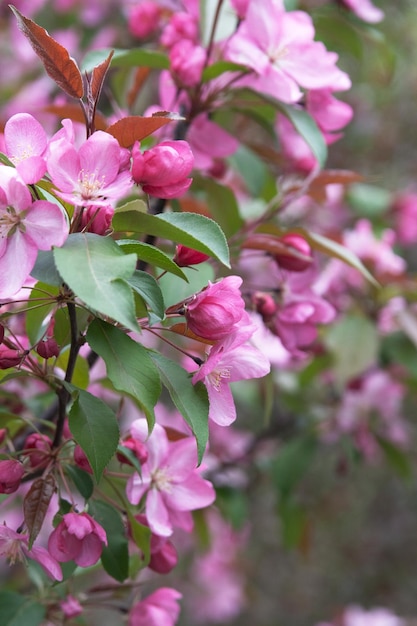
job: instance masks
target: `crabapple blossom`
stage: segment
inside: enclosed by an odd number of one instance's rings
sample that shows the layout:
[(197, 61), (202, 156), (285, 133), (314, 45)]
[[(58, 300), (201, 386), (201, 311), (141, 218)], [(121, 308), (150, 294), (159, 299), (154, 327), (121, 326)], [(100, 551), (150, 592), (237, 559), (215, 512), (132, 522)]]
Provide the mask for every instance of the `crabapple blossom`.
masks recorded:
[(363, 20), (372, 23), (376, 23), (381, 21), (384, 17), (384, 12), (378, 8), (369, 0), (342, 0), (342, 3), (359, 17)]
[(60, 581), (62, 580), (62, 572), (59, 564), (55, 558), (44, 548), (40, 546), (33, 546), (29, 550), (29, 536), (25, 533), (19, 533), (4, 525), (0, 525), (0, 556), (6, 557), (12, 565), (17, 561), (23, 561), (25, 556), (38, 562), (49, 576), (54, 579)]
[(51, 446), (52, 442), (50, 438), (39, 433), (31, 433), (26, 439), (24, 445), (25, 452), (28, 458), (31, 467), (43, 467), (48, 461), (51, 450)]
[(311, 17), (307, 13), (300, 11), (286, 12), (280, 0), (262, 0), (262, 2), (250, 2), (246, 15), (236, 32), (227, 43), (224, 53), (228, 60), (245, 65), (256, 73), (245, 78), (240, 83), (271, 95), (275, 98), (287, 103), (295, 103), (302, 98), (300, 87), (307, 89), (318, 89), (329, 88), (335, 91), (349, 89), (352, 84), (348, 76), (336, 66), (338, 54), (327, 51), (322, 42), (314, 41), (315, 32)]
[(307, 258), (297, 257), (294, 255), (283, 253), (279, 253), (273, 256), (280, 267), (289, 271), (294, 271), (298, 272), (303, 271), (309, 267), (312, 263), (311, 254), (311, 247), (305, 239), (296, 233), (289, 233), (281, 237), (279, 241)]
[(181, 86), (188, 87), (192, 87), (196, 85), (200, 82), (206, 59), (206, 50), (201, 46), (195, 45), (189, 40), (181, 40), (172, 47), (169, 55), (171, 70), (175, 79)]
[(212, 340), (217, 340), (225, 338), (232, 332), (234, 327), (244, 317), (245, 303), (239, 290), (243, 280), (238, 276), (228, 276), (214, 283), (209, 282), (208, 286), (184, 302), (184, 314), (186, 318), (188, 327), (196, 335)]
[(117, 140), (108, 133), (101, 131), (96, 131), (77, 149), (64, 133), (51, 142), (47, 162), (48, 171), (54, 184), (57, 188), (56, 194), (64, 200), (76, 206), (103, 207), (113, 206), (117, 201), (129, 192), (132, 184), (130, 173), (124, 169), (125, 163), (125, 152), (121, 148)]
[[(215, 497), (215, 493), (211, 483), (201, 477), (196, 468), (197, 464), (197, 455), (195, 442), (190, 436), (174, 442), (169, 442), (165, 429), (156, 423), (146, 442), (148, 453), (148, 459), (142, 466), (142, 474), (133, 473), (127, 484), (127, 495), (130, 502), (136, 505), (145, 497), (145, 514), (151, 531), (158, 535), (165, 537), (170, 536), (173, 531), (173, 526), (181, 525), (181, 514), (193, 510), (206, 507), (213, 503)], [(134, 437), (145, 439), (147, 432), (146, 420), (140, 419), (133, 423), (131, 431)]]
[(4, 135), (6, 151), (7, 155), (16, 167), (17, 171), (25, 183), (30, 184), (38, 182), (44, 175), (46, 171), (46, 165), (45, 154), (48, 140), (45, 131), (39, 122), (31, 115), (27, 113), (19, 113), (12, 116), (6, 123), (4, 130)]
[(19, 487), (23, 476), (25, 472), (25, 469), (22, 463), (16, 460), (10, 459), (12, 460), (0, 460), (0, 493), (10, 494), (15, 492)]
[(207, 389), (209, 400), (209, 418), (219, 425), (228, 427), (236, 418), (236, 410), (231, 389), (229, 383), (237, 381), (263, 377), (270, 372), (270, 362), (258, 349), (251, 345), (247, 341), (257, 328), (252, 324), (244, 326), (209, 348), (206, 361), (200, 367), (191, 379), (194, 384), (202, 380)]
[(173, 626), (177, 621), (180, 612), (180, 608), (177, 602), (183, 597), (176, 589), (162, 587), (157, 590), (143, 600), (134, 605), (129, 614), (128, 622), (128, 626)]
[(10, 348), (2, 344), (0, 347), (0, 369), (6, 369), (17, 366), (21, 363), (24, 357), (24, 353), (22, 351)]
[(199, 264), (209, 259), (210, 257), (204, 253), (195, 250), (187, 247), (179, 243), (176, 247), (176, 253), (173, 260), (179, 267), (187, 267), (193, 265)]
[(195, 44), (198, 42), (199, 29), (198, 24), (195, 18), (191, 14), (180, 11), (173, 14), (169, 22), (165, 27), (161, 36), (160, 41), (163, 46), (170, 48), (180, 41), (188, 40)]
[[(151, 532), (150, 549), (151, 554), (148, 567), (152, 570), (160, 574), (167, 574), (177, 565), (178, 559), (178, 555), (174, 545), (170, 539), (166, 537), (162, 537)], [(145, 515), (140, 514), (135, 516), (135, 519), (142, 525), (149, 526)]]
[(76, 598), (71, 595), (67, 595), (65, 599), (60, 602), (60, 606), (66, 618), (71, 619), (69, 618), (75, 617), (79, 615), (84, 611), (80, 603)]
[(194, 160), (192, 152), (188, 143), (182, 140), (176, 141), (165, 141), (142, 153), (139, 144), (136, 142), (132, 149), (132, 176), (134, 181), (141, 186), (144, 192), (159, 198), (173, 198), (181, 196), (190, 187), (192, 179), (188, 177), (193, 168)]
[(128, 26), (131, 33), (136, 37), (140, 39), (146, 38), (150, 35), (157, 29), (161, 15), (161, 8), (158, 3), (151, 0), (145, 0), (131, 8), (128, 15)]
[(107, 546), (107, 539), (105, 530), (88, 514), (84, 512), (82, 513), (68, 513), (64, 515), (62, 520), (50, 535), (48, 543), (48, 549), (51, 554), (57, 561), (64, 562), (72, 560), (81, 567), (87, 567), (96, 563), (101, 555), (103, 544)]
[(32, 202), (32, 197), (28, 189), (17, 173), (15, 169), (7, 166), (0, 166), (0, 298), (7, 298), (17, 293), (22, 286), (32, 270), (36, 260), (38, 250), (48, 250), (53, 246), (62, 246), (68, 234), (68, 226), (63, 213), (58, 206), (42, 199)]

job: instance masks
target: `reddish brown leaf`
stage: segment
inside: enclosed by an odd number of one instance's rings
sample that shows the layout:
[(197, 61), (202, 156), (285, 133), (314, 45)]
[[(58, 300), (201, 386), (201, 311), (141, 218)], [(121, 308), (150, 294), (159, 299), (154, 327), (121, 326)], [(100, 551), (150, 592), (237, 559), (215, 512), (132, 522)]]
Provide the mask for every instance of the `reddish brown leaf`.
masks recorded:
[[(68, 103), (69, 104), (57, 105), (49, 105), (42, 108), (43, 111), (59, 116), (61, 118), (68, 118), (76, 122), (85, 123), (85, 119), (84, 114), (81, 108), (77, 105)], [(108, 124), (104, 116), (99, 113), (96, 113), (95, 118), (95, 130), (105, 130)]]
[(175, 332), (175, 333), (205, 344), (209, 345), (213, 345), (214, 342), (207, 339), (201, 337), (197, 335), (190, 330), (185, 323), (181, 322), (174, 325), (169, 328), (169, 330)]
[(34, 481), (24, 500), (23, 506), (25, 523), (29, 531), (29, 547), (30, 549), (40, 531), (52, 497), (56, 487), (55, 479), (52, 474), (48, 474), (45, 478), (39, 478)]
[(130, 109), (135, 102), (144, 84), (150, 73), (151, 68), (143, 66), (137, 68), (134, 75), (134, 79), (133, 84), (129, 91), (127, 95), (127, 103)]
[(136, 141), (140, 141), (168, 123), (172, 121), (173, 118), (156, 116), (149, 117), (135, 116), (129, 116), (119, 120), (106, 129), (108, 133), (115, 137), (121, 146), (127, 148), (131, 147)]
[(278, 255), (282, 255), (291, 256), (300, 260), (311, 261), (311, 257), (303, 254), (298, 251), (293, 247), (285, 244), (286, 243), (273, 235), (257, 233), (249, 236), (242, 244), (242, 248), (260, 250), (267, 252), (275, 256)]
[(99, 99), (104, 81), (114, 53), (113, 49), (109, 55), (104, 61), (94, 68), (92, 72), (91, 89), (91, 94), (95, 103), (97, 103), (98, 99)]
[(41, 60), (48, 74), (69, 96), (80, 99), (84, 93), (82, 77), (79, 69), (75, 61), (69, 55), (68, 51), (60, 44), (49, 35), (47, 31), (28, 18), (22, 15), (14, 6), (10, 5), (10, 7), (16, 17), (19, 29), (28, 39), (35, 52)]
[(322, 203), (326, 201), (327, 197), (326, 187), (330, 184), (339, 184), (345, 186), (354, 183), (363, 181), (364, 177), (355, 172), (347, 170), (324, 170), (318, 174), (318, 175), (311, 183), (307, 193), (315, 201)]

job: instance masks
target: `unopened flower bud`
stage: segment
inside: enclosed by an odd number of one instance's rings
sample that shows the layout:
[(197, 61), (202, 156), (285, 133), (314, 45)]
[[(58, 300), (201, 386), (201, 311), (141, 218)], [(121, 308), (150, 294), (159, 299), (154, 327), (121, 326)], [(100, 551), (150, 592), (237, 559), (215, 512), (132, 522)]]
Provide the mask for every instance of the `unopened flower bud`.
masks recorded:
[(10, 494), (16, 491), (19, 487), (25, 470), (23, 464), (16, 460), (2, 460), (0, 463), (0, 493)]
[(79, 615), (83, 612), (83, 608), (78, 600), (74, 597), (68, 594), (65, 599), (60, 602), (60, 606), (66, 618), (70, 619)]
[(146, 38), (150, 35), (157, 29), (161, 15), (161, 8), (157, 3), (150, 0), (145, 0), (138, 4), (131, 9), (128, 16), (128, 26), (131, 33), (135, 36), (140, 39)]
[[(148, 457), (148, 451), (144, 443), (132, 437), (127, 437), (123, 442), (122, 440), (122, 445), (132, 451), (141, 464), (146, 462)], [(125, 464), (132, 465), (128, 458), (121, 453), (117, 452), (117, 458), (121, 464)]]
[(54, 337), (50, 337), (43, 340), (38, 343), (36, 350), (37, 352), (42, 358), (47, 359), (52, 357), (56, 357), (59, 355), (60, 349)]
[(86, 455), (80, 446), (77, 444), (74, 449), (74, 461), (78, 467), (90, 474), (93, 474), (93, 471)]
[(171, 49), (169, 57), (171, 66), (171, 71), (181, 85), (185, 87), (192, 87), (196, 85), (200, 82), (206, 59), (206, 50), (201, 46), (195, 45), (189, 40), (181, 40), (174, 45)]
[(24, 355), (21, 351), (10, 348), (1, 343), (0, 348), (0, 369), (6, 369), (17, 366), (21, 363)]
[(101, 207), (93, 206), (89, 206), (83, 212), (79, 231), (86, 231), (100, 235), (105, 235), (110, 229), (111, 222), (114, 214), (114, 209), (110, 206)]
[(41, 467), (47, 464), (52, 443), (48, 436), (37, 433), (33, 433), (26, 438), (24, 446), (26, 454), (28, 456), (31, 467)]
[[(286, 245), (290, 251), (288, 254), (284, 253), (276, 254), (274, 258), (280, 267), (289, 271), (300, 272), (306, 270), (312, 264), (311, 252), (311, 248), (308, 242), (301, 236), (295, 233), (289, 233), (280, 238), (280, 242)], [(295, 255), (291, 254), (291, 249), (295, 251)]]
[(257, 312), (261, 315), (264, 321), (270, 320), (275, 314), (277, 310), (277, 306), (275, 300), (270, 294), (262, 292), (255, 292), (252, 297), (252, 301), (255, 307)]
[(207, 254), (198, 251), (187, 247), (181, 244), (176, 246), (176, 253), (173, 260), (179, 267), (188, 267), (192, 265), (200, 264), (210, 258)]

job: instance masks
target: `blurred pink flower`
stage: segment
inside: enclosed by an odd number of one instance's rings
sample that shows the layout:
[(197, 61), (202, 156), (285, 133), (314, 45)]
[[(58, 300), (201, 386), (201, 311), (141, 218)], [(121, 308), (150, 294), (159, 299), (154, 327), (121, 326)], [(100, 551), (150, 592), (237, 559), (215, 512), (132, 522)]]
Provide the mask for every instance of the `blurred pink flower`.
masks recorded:
[(196, 85), (200, 82), (206, 59), (206, 50), (202, 46), (193, 44), (190, 40), (186, 39), (178, 42), (171, 48), (169, 56), (171, 71), (175, 81), (184, 87), (192, 87)]
[(12, 459), (10, 460), (0, 460), (0, 493), (10, 494), (15, 492), (19, 487), (21, 483), (21, 480), (25, 472), (24, 464), (16, 460)]
[(87, 567), (96, 563), (101, 555), (103, 544), (107, 546), (107, 539), (105, 530), (87, 513), (69, 513), (64, 515), (62, 520), (49, 536), (48, 547), (49, 551), (56, 560), (62, 562), (66, 562), (72, 560), (81, 567)]
[(46, 166), (45, 153), (47, 145), (47, 136), (42, 126), (32, 115), (25, 113), (18, 113), (10, 118), (6, 123), (4, 130), (4, 135), (6, 151), (7, 155), (16, 167), (17, 171), (25, 183), (30, 184), (36, 183), (42, 178), (46, 171)]
[(215, 493), (212, 484), (201, 477), (197, 468), (197, 457), (196, 444), (194, 438), (188, 437), (172, 442), (168, 441), (165, 429), (157, 423), (147, 439), (147, 424), (145, 419), (139, 419), (132, 424), (131, 433), (136, 438), (145, 440), (148, 451), (148, 459), (142, 466), (142, 473), (140, 477), (136, 472), (131, 476), (127, 484), (127, 495), (130, 502), (136, 505), (141, 501), (142, 497), (146, 497), (145, 512), (150, 529), (156, 534), (164, 537), (172, 535), (174, 525), (177, 525), (177, 513), (187, 512), (209, 506), (215, 500)]
[(134, 605), (129, 614), (128, 626), (174, 626), (178, 620), (180, 609), (178, 602), (182, 597), (179, 592), (171, 588), (166, 588), (162, 587), (141, 601)]
[(59, 246), (63, 244), (68, 234), (68, 226), (63, 213), (57, 205), (44, 200), (37, 200), (32, 203), (32, 197), (28, 189), (13, 167), (3, 166), (0, 169), (0, 298), (5, 299), (18, 292), (29, 275), (36, 261), (38, 250), (48, 250), (53, 246)]
[(173, 14), (168, 24), (164, 29), (160, 39), (161, 44), (166, 47), (170, 48), (180, 41), (188, 40), (195, 44), (197, 43), (199, 35), (199, 27), (198, 22), (192, 14), (181, 11), (178, 11)]
[(352, 11), (359, 17), (363, 20), (372, 23), (376, 23), (381, 21), (384, 17), (384, 12), (378, 8), (374, 6), (371, 0), (342, 0), (342, 2), (346, 7)]
[(6, 557), (12, 565), (17, 561), (23, 561), (25, 557), (31, 558), (39, 563), (48, 575), (58, 581), (62, 581), (62, 573), (59, 563), (49, 553), (45, 548), (34, 546), (29, 550), (28, 544), (29, 540), (28, 534), (24, 533), (17, 533), (3, 524), (0, 528), (0, 556)]
[(142, 39), (147, 37), (155, 32), (159, 25), (161, 14), (161, 8), (158, 3), (151, 0), (145, 0), (131, 7), (128, 16), (128, 27), (130, 32), (137, 38)]

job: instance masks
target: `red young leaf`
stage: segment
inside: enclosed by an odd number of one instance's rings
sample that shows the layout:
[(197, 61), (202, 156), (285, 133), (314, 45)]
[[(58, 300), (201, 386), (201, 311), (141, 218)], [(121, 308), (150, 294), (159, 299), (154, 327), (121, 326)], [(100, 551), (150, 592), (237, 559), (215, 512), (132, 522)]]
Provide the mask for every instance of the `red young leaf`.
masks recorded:
[(56, 487), (55, 479), (52, 474), (48, 474), (45, 479), (39, 478), (34, 481), (29, 491), (25, 497), (23, 506), (25, 523), (29, 531), (29, 547), (30, 549), (40, 531), (52, 497)]
[(181, 322), (182, 323), (177, 323), (170, 327), (169, 326), (169, 330), (176, 333), (176, 334), (181, 335), (202, 343), (209, 345), (213, 345), (214, 342), (207, 339), (201, 337), (197, 335), (190, 330), (185, 323)]
[(135, 69), (133, 84), (129, 91), (127, 95), (127, 103), (130, 108), (132, 107), (143, 86), (151, 71), (151, 68), (142, 66)]
[[(76, 122), (85, 123), (85, 116), (80, 106), (74, 104), (69, 103), (61, 105), (57, 104), (48, 105), (42, 108), (42, 110), (48, 113), (54, 114), (62, 118), (68, 118)], [(95, 130), (105, 130), (107, 127), (107, 122), (104, 116), (99, 113), (95, 113)]]
[(21, 31), (28, 39), (32, 47), (41, 60), (48, 74), (69, 96), (80, 99), (84, 93), (82, 77), (79, 69), (75, 61), (69, 55), (68, 51), (60, 44), (49, 35), (47, 31), (28, 18), (22, 15), (14, 6), (10, 5), (11, 9), (17, 18), (18, 26)]
[(97, 104), (98, 99), (99, 99), (103, 84), (114, 53), (113, 49), (108, 56), (104, 61), (94, 68), (92, 72), (91, 89), (91, 94), (93, 98), (95, 104)]
[(115, 137), (121, 146), (127, 148), (131, 147), (136, 141), (140, 141), (173, 120), (174, 118), (157, 116), (148, 117), (136, 116), (129, 116), (119, 120), (106, 129), (108, 133)]

